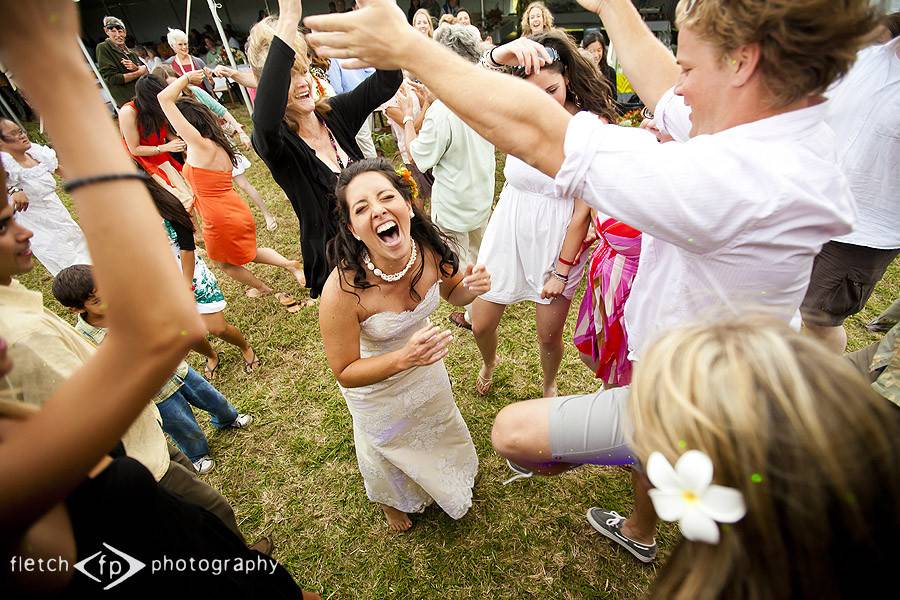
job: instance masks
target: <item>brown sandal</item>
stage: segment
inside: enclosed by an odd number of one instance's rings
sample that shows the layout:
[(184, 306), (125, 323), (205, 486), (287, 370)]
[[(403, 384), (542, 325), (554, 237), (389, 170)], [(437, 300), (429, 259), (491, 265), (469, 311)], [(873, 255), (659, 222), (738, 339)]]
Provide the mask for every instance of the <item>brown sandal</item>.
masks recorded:
[(317, 302), (313, 299), (308, 298), (287, 307), (287, 311), (292, 314), (295, 314), (308, 307), (315, 305)]
[(472, 326), (465, 318), (465, 313), (460, 311), (456, 311), (458, 312), (453, 312), (448, 316), (448, 320), (458, 327), (466, 329), (472, 331)]

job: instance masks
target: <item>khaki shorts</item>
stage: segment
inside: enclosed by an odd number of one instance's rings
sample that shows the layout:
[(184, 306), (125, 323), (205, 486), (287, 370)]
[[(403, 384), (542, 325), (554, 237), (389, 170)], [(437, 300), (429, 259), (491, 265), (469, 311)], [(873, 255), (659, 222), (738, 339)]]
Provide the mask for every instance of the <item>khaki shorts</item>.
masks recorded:
[(814, 261), (809, 286), (800, 309), (804, 322), (813, 325), (825, 327), (836, 327), (842, 325), (845, 319), (861, 311), (887, 268), (899, 253), (900, 249), (888, 250), (875, 249), (841, 242), (831, 241), (824, 245), (820, 253)]
[(627, 444), (632, 432), (632, 427), (628, 413), (629, 387), (598, 391), (591, 394), (559, 397), (552, 400), (549, 415), (550, 445), (554, 461), (572, 464), (631, 465), (638, 463)]

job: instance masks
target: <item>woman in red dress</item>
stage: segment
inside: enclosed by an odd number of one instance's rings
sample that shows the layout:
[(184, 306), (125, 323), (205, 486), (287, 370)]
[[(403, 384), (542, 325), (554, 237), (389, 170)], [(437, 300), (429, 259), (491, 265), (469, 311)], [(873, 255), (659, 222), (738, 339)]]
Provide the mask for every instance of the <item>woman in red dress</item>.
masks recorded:
[(165, 87), (165, 83), (155, 77), (147, 75), (138, 79), (135, 86), (135, 99), (122, 106), (119, 116), (119, 128), (129, 152), (142, 168), (161, 183), (166, 184), (168, 190), (176, 195), (190, 213), (192, 201), (191, 191), (181, 176), (182, 164), (172, 156), (171, 152), (183, 152), (186, 147), (184, 141), (170, 132), (168, 123), (156, 97)]

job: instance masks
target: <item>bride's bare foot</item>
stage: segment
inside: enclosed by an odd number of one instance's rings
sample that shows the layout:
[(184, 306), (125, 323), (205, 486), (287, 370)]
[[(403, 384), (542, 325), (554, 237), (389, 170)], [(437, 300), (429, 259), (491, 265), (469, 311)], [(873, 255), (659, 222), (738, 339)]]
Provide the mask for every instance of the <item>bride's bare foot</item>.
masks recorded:
[(306, 279), (304, 273), (302, 264), (298, 261), (291, 261), (291, 266), (288, 267), (288, 269), (293, 275), (301, 287), (306, 287)]
[(383, 511), (387, 519), (388, 524), (391, 529), (398, 532), (402, 532), (411, 528), (412, 522), (407, 514), (392, 507), (383, 504), (379, 504)]

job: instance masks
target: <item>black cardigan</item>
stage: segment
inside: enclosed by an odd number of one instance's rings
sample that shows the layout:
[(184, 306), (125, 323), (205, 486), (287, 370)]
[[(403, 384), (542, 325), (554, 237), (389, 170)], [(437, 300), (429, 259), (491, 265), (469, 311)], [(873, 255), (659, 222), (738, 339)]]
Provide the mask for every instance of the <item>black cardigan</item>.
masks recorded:
[[(274, 37), (259, 81), (253, 116), (254, 130), (252, 136), (253, 146), (289, 199), (300, 223), (301, 233), (301, 250), (306, 278), (311, 297), (318, 297), (330, 272), (325, 255), (326, 244), (337, 231), (337, 218), (334, 207), (334, 192), (338, 177), (316, 155), (314, 151), (283, 121), (290, 87), (290, 72), (295, 56), (294, 50), (279, 38)], [(368, 115), (394, 96), (402, 81), (402, 73), (398, 71), (377, 71), (354, 90), (328, 99), (331, 110), (323, 117), (337, 142), (352, 161), (363, 159), (355, 138)]]

